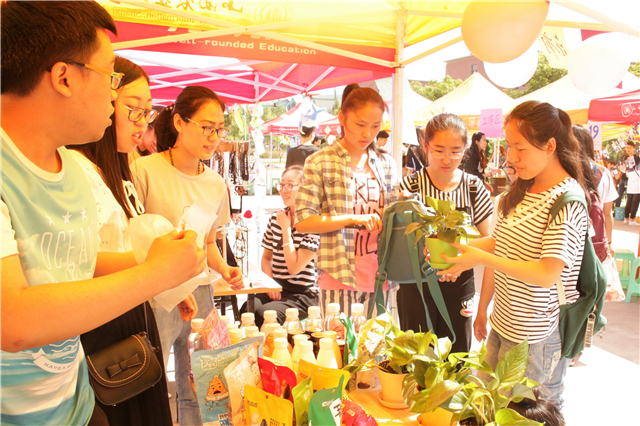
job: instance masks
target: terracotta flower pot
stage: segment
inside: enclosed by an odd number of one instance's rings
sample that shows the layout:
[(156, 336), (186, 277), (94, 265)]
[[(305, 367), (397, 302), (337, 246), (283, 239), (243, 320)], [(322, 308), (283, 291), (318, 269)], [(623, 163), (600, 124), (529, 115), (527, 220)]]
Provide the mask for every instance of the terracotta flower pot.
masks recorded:
[[(442, 254), (452, 257), (458, 256), (458, 249), (446, 242), (442, 241), (437, 238), (425, 238), (424, 240), (430, 255), (430, 264), (435, 269), (448, 269), (454, 265), (450, 263), (446, 263), (440, 255)], [(456, 241), (457, 242), (461, 241), (460, 240), (459, 236)]]

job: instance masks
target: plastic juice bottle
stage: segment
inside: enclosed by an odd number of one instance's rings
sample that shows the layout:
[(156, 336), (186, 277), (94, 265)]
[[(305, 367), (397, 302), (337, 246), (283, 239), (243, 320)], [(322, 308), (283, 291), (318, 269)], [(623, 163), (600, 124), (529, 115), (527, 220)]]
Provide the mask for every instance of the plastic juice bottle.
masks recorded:
[(324, 330), (323, 323), (321, 316), (320, 306), (310, 306), (308, 309), (308, 315), (307, 319), (305, 323), (305, 333), (311, 336), (314, 332), (320, 332)]
[(193, 352), (206, 349), (206, 343), (202, 331), (202, 325), (204, 321), (203, 319), (193, 319), (191, 322), (191, 332), (188, 337), (189, 366), (189, 379), (193, 387), (194, 384), (193, 373), (191, 367), (191, 356)]
[(300, 359), (310, 362), (314, 364), (317, 364), (317, 360), (314, 354), (313, 353), (313, 343), (307, 340), (300, 342)]
[(248, 326), (246, 327), (245, 328), (245, 339), (247, 339), (253, 337), (257, 332), (258, 334), (259, 330), (257, 326)]
[[(287, 331), (283, 328), (280, 328), (275, 330), (273, 334), (274, 336), (274, 340), (279, 337), (283, 337), (288, 340), (287, 341), (287, 348), (290, 354), (291, 354), (293, 348), (291, 344), (289, 344), (288, 339), (288, 335)], [(274, 350), (275, 348), (275, 343), (274, 345)]]
[(294, 342), (293, 337), (296, 335), (305, 333), (304, 327), (302, 323), (299, 319), (299, 310), (296, 308), (287, 308), (286, 311), (286, 319), (283, 325), (283, 329), (287, 331), (288, 336), (287, 337), (290, 345), (293, 346)]
[(351, 310), (352, 314), (350, 318), (355, 331), (357, 335), (360, 331), (360, 326), (365, 323), (367, 319), (364, 315), (364, 305), (360, 303), (353, 303), (351, 306)]
[(333, 339), (326, 337), (320, 340), (320, 350), (317, 359), (317, 364), (321, 367), (325, 367), (329, 368), (338, 369), (338, 366), (334, 351), (333, 350)]
[(226, 315), (220, 315), (220, 320), (226, 324), (228, 325), (231, 324), (231, 319)]
[(271, 358), (281, 362), (286, 366), (293, 369), (291, 355), (287, 349), (287, 345), (288, 343), (286, 338), (282, 337), (276, 337), (274, 340), (274, 350), (271, 356)]
[(270, 357), (273, 351), (274, 331), (281, 328), (279, 324), (269, 324), (266, 330), (265, 334), (266, 334), (263, 352), (264, 356)]
[(242, 339), (242, 330), (238, 329), (233, 329), (233, 328), (229, 330), (230, 342), (231, 345), (238, 343), (243, 340)]
[(324, 332), (324, 337), (327, 338), (331, 339), (333, 342), (332, 349), (334, 353), (338, 367), (338, 368), (342, 368), (343, 366), (341, 350), (336, 338), (337, 335), (335, 331), (332, 330)]
[(241, 315), (241, 322), (240, 329), (242, 332), (244, 337), (246, 332), (245, 328), (249, 326), (255, 326), (255, 317), (253, 313), (246, 312)]
[(309, 336), (306, 334), (299, 334), (294, 336), (294, 345), (293, 350), (291, 354), (293, 366), (294, 371), (297, 372), (300, 356), (300, 343), (309, 339)]
[(264, 321), (260, 329), (260, 331), (266, 333), (267, 327), (270, 324), (278, 324), (277, 317), (277, 312), (274, 310), (267, 310), (263, 312)]
[(339, 321), (340, 311), (340, 303), (329, 303), (327, 309), (327, 314), (325, 318), (324, 325), (324, 330), (327, 331), (331, 330), (336, 331), (337, 335), (337, 339), (342, 340), (344, 339), (344, 328), (343, 324)]

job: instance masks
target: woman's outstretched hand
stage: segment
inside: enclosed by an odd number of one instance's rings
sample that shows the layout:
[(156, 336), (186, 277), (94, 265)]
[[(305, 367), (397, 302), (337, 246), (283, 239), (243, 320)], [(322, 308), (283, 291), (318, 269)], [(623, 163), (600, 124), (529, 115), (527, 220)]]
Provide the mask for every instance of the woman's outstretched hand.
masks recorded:
[(463, 272), (486, 263), (485, 257), (487, 253), (481, 249), (458, 243), (453, 243), (452, 246), (458, 249), (461, 255), (452, 257), (445, 255), (441, 255), (445, 262), (455, 264), (451, 268), (437, 272), (438, 275), (448, 275), (458, 277)]

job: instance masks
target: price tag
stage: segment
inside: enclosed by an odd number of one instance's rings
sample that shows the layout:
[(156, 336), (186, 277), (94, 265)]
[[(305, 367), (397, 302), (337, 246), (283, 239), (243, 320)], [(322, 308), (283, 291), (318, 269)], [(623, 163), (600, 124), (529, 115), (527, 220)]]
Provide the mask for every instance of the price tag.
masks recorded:
[(588, 126), (594, 143), (594, 151), (602, 151), (602, 122), (589, 122)]

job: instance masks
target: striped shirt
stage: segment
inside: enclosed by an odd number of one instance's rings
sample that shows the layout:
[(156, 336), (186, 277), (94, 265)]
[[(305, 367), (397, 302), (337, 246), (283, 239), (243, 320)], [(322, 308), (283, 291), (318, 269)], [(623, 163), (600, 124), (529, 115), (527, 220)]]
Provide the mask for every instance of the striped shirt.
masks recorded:
[[(271, 217), (262, 241), (262, 247), (273, 252), (272, 267), (273, 277), (286, 280), (293, 284), (304, 286), (311, 286), (315, 285), (317, 280), (315, 268), (315, 263), (313, 258), (297, 275), (291, 275), (288, 270), (283, 250), (282, 235), (282, 230), (276, 220), (277, 211)], [(297, 232), (294, 225), (292, 229), (293, 244), (296, 250), (300, 249), (304, 249), (317, 252), (319, 244), (319, 236), (316, 234), (304, 234)]]
[[(426, 196), (442, 200), (449, 199), (455, 204), (457, 210), (466, 212), (469, 216), (467, 223), (476, 225), (490, 218), (493, 213), (493, 205), (490, 198), (490, 194), (479, 178), (473, 175), (463, 172), (459, 185), (453, 190), (448, 192), (442, 191), (435, 186), (431, 180), (425, 167), (421, 171), (405, 177), (400, 185), (402, 189), (414, 193), (419, 193), (424, 201)], [(430, 215), (434, 213), (433, 209), (429, 206), (425, 206)], [(476, 196), (471, 196), (473, 192)]]
[[(307, 158), (304, 169), (304, 184), (300, 186), (296, 202), (296, 222), (301, 221), (313, 215), (328, 216), (352, 215), (354, 211), (354, 197), (352, 186), (351, 155), (338, 141), (333, 145), (328, 146)], [(328, 273), (343, 285), (356, 289), (354, 229), (348, 228), (321, 234), (317, 263), (320, 268)], [(378, 156), (370, 150), (368, 163), (383, 191), (385, 206), (394, 200), (394, 189), (397, 189), (398, 177), (395, 161), (388, 153)]]
[[(497, 256), (520, 261), (538, 261), (544, 258), (559, 258), (565, 263), (561, 276), (568, 304), (575, 302), (579, 295), (576, 286), (583, 255), (588, 222), (587, 212), (579, 202), (569, 203), (560, 211), (551, 224), (548, 224), (551, 207), (559, 195), (571, 189), (582, 191), (580, 185), (573, 178), (568, 178), (549, 190), (536, 194), (527, 192), (524, 198), (505, 219), (499, 211), (498, 222), (493, 234), (496, 241), (495, 252)], [(495, 275), (495, 286), (494, 307), (490, 317), (490, 326), (503, 337), (513, 342), (522, 342), (527, 336), (530, 343), (540, 342), (548, 337), (556, 328), (559, 322), (559, 304), (556, 286), (545, 288), (523, 282), (496, 270)]]

